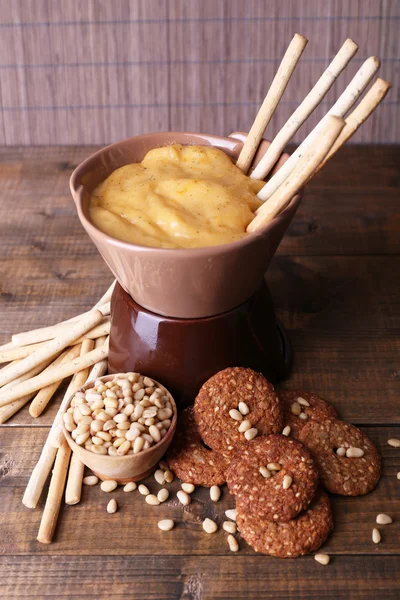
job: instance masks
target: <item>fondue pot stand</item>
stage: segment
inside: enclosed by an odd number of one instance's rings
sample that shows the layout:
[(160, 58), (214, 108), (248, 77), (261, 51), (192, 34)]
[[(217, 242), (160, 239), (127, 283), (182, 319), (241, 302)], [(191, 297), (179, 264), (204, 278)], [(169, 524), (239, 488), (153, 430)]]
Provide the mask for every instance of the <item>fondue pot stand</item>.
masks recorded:
[[(177, 143), (188, 145), (211, 145), (224, 151), (235, 163), (247, 135), (239, 133), (224, 137), (198, 133), (166, 132), (138, 136), (113, 144), (95, 153), (78, 166), (72, 175), (70, 185), (80, 221), (118, 281), (112, 297), (109, 366), (109, 373), (136, 371), (147, 374), (162, 383), (173, 393), (179, 409), (191, 404), (201, 385), (213, 374), (226, 367), (241, 366), (254, 368), (274, 382), (287, 377), (290, 367), (290, 346), (282, 328), (276, 321), (270, 296), (264, 277), (273, 256), (300, 203), (301, 197), (298, 193), (283, 211), (263, 228), (232, 243), (209, 247), (182, 249), (156, 248), (136, 245), (112, 238), (93, 225), (89, 212), (90, 196), (95, 187), (121, 166), (141, 161), (150, 149)], [(257, 164), (269, 146), (268, 141), (262, 141), (252, 165)], [(283, 154), (274, 169), (278, 169), (288, 156)]]

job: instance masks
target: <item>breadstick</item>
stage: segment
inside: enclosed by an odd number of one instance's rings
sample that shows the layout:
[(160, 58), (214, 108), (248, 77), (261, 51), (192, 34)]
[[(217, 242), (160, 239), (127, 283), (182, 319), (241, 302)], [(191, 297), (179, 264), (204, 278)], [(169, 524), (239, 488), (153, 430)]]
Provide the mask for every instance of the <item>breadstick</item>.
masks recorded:
[[(53, 339), (71, 330), (71, 322), (65, 322), (65, 321), (58, 324), (29, 331), (16, 334), (12, 336), (12, 342), (16, 347), (25, 346)], [(106, 303), (98, 308), (104, 316), (110, 314), (110, 303)], [(75, 320), (80, 321), (84, 318), (82, 315)], [(90, 310), (85, 316), (85, 317), (92, 312)]]
[(293, 170), (302, 156), (319, 135), (325, 123), (327, 116), (331, 115), (343, 118), (349, 109), (352, 107), (369, 83), (379, 68), (381, 62), (375, 57), (370, 57), (365, 61), (342, 94), (334, 105), (305, 139), (297, 149), (270, 179), (258, 194), (258, 198), (266, 202)]
[(90, 314), (79, 322), (73, 323), (69, 326), (69, 331), (59, 337), (48, 342), (43, 346), (8, 370), (0, 378), (0, 386), (8, 383), (37, 365), (54, 356), (70, 345), (80, 337), (99, 323), (103, 318), (102, 313), (96, 309)]
[(47, 544), (52, 541), (62, 500), (71, 452), (71, 451), (65, 439), (57, 452), (53, 473), (51, 479), (45, 507), (43, 513), (37, 538), (39, 542)]
[(73, 505), (79, 503), (81, 496), (82, 485), (84, 470), (84, 464), (80, 460), (75, 453), (72, 453), (69, 468), (65, 496), (65, 503), (69, 505)]
[[(111, 298), (116, 284), (116, 280), (114, 280), (114, 281), (102, 297), (94, 306), (91, 310), (96, 309), (102, 306), (107, 303), (110, 303)], [(69, 323), (79, 319), (84, 316), (88, 314), (89, 311), (88, 311), (73, 317), (63, 322), (65, 323)], [(106, 314), (103, 312), (102, 310), (103, 314)]]
[(251, 174), (252, 178), (261, 180), (266, 177), (280, 156), (284, 148), (301, 126), (312, 113), (319, 104), (358, 50), (358, 46), (349, 37), (344, 43), (325, 71), (311, 90), (274, 138), (263, 157)]
[[(89, 375), (90, 368), (88, 367), (78, 372), (74, 375), (74, 383), (77, 389), (78, 389), (84, 385)], [(83, 356), (94, 349), (95, 345), (94, 341), (89, 339), (85, 339), (82, 343), (80, 352), (80, 356)]]
[(284, 56), (267, 94), (260, 108), (241, 151), (236, 164), (244, 173), (247, 173), (265, 131), (284, 92), (287, 86), (295, 68), (308, 42), (306, 38), (299, 34), (295, 34)]
[(22, 501), (25, 506), (29, 508), (35, 508), (40, 498), (42, 491), (54, 462), (58, 450), (50, 444), (48, 437), (43, 447), (40, 457), (33, 470), (23, 497)]
[(84, 356), (76, 358), (63, 365), (50, 366), (46, 371), (20, 384), (11, 383), (10, 389), (6, 390), (0, 389), (0, 407), (5, 405), (29, 393), (40, 390), (42, 388), (67, 377), (104, 359), (108, 356), (108, 345), (106, 343), (100, 348), (93, 350)]
[(335, 141), (339, 135), (345, 124), (345, 120), (330, 115), (326, 118), (324, 126), (319, 135), (313, 143), (306, 151), (297, 164), (296, 168), (268, 201), (258, 209), (256, 218), (250, 223), (247, 229), (248, 232), (254, 232), (263, 227), (282, 211), (294, 196), (315, 172), (318, 166), (326, 156)]
[[(85, 383), (93, 383), (100, 377), (106, 374), (108, 369), (108, 361), (109, 360), (105, 359), (100, 361), (93, 366), (87, 379)], [(108, 344), (109, 340), (109, 337), (104, 337), (102, 338), (97, 338), (95, 344), (96, 348), (100, 346), (107, 341)]]
[[(59, 380), (52, 384), (41, 389), (32, 402), (29, 408), (29, 414), (34, 418), (39, 417), (42, 413), (61, 384), (63, 380)], [(79, 356), (82, 346), (78, 344), (63, 352), (52, 364), (53, 365), (64, 364), (73, 359)]]
[(350, 115), (346, 118), (346, 122), (345, 126), (329, 152), (317, 170), (318, 172), (334, 154), (344, 145), (375, 110), (380, 103), (385, 98), (391, 87), (390, 83), (380, 78), (378, 78), (364, 97)]
[(4, 351), (9, 350), (14, 348), (14, 344), (11, 342), (9, 342), (0, 346), (0, 353)]

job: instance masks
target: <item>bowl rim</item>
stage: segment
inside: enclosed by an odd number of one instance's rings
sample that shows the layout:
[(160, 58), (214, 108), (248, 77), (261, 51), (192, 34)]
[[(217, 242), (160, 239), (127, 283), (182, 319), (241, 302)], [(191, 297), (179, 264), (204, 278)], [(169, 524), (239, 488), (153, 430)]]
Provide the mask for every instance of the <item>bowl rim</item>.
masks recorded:
[[(96, 238), (100, 237), (108, 244), (126, 251), (153, 253), (167, 252), (171, 257), (180, 256), (200, 257), (223, 254), (241, 246), (245, 246), (262, 237), (269, 231), (278, 220), (284, 218), (285, 214), (302, 195), (301, 189), (291, 199), (286, 208), (263, 227), (255, 232), (251, 232), (240, 239), (221, 244), (191, 248), (166, 248), (154, 246), (146, 246), (120, 240), (109, 235), (94, 225), (86, 215), (83, 208), (84, 195), (86, 191), (82, 183), (77, 181), (78, 176), (85, 172), (86, 167), (104, 153), (134, 140), (152, 137), (156, 135), (183, 135), (200, 136), (198, 145), (206, 145), (200, 143), (201, 139), (218, 140), (223, 140), (232, 144), (231, 151), (239, 144), (243, 145), (242, 139), (231, 136), (227, 137), (210, 134), (204, 134), (197, 132), (166, 132), (150, 133), (131, 137), (115, 142), (100, 149), (90, 155), (76, 167), (70, 178), (70, 189), (73, 196), (77, 198), (76, 207), (80, 221), (90, 236)], [(283, 152), (280, 156), (284, 156), (288, 153)], [(167, 144), (155, 147), (163, 147)], [(263, 139), (264, 142), (269, 142)]]
[[(83, 446), (78, 445), (72, 437), (70, 432), (66, 429), (63, 418), (64, 415), (67, 411), (75, 394), (80, 391), (84, 391), (91, 388), (85, 385), (94, 387), (94, 382), (91, 382), (82, 386), (71, 395), (67, 402), (65, 410), (63, 413), (61, 422), (64, 435), (65, 435), (69, 444), (72, 443), (72, 445), (77, 447), (81, 451), (91, 456), (95, 456), (99, 459), (111, 459), (115, 460), (132, 459), (138, 456), (144, 456), (145, 454), (155, 450), (155, 448), (161, 444), (170, 431), (173, 431), (170, 442), (172, 442), (177, 422), (177, 408), (176, 403), (172, 395), (166, 387), (153, 378), (150, 378), (160, 387), (164, 388), (172, 401), (174, 410), (174, 412), (170, 427), (164, 437), (158, 442), (149, 448), (141, 451), (136, 455), (129, 454), (131, 455), (114, 456), (97, 454), (88, 450)], [(111, 374), (105, 375), (96, 379), (102, 381), (107, 381), (111, 378), (117, 377), (120, 375), (126, 375), (126, 373), (117, 373), (115, 374)], [(141, 376), (147, 376), (141, 373), (140, 373)]]

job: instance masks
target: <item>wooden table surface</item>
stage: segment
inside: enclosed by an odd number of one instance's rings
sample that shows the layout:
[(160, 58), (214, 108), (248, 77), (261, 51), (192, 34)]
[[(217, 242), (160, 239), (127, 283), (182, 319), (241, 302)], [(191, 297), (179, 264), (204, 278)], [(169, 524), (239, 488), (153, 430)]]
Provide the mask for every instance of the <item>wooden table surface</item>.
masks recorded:
[[(345, 599), (394, 599), (400, 596), (400, 480), (395, 476), (400, 470), (400, 450), (388, 446), (387, 439), (400, 436), (400, 364), (399, 360), (400, 306), (400, 277), (399, 149), (395, 147), (349, 147), (342, 150), (310, 184), (300, 209), (269, 270), (268, 278), (279, 317), (287, 327), (294, 349), (294, 371), (285, 386), (312, 390), (331, 401), (345, 420), (360, 426), (377, 444), (383, 456), (383, 476), (377, 489), (367, 496), (354, 498), (332, 497), (336, 528), (323, 549), (333, 557), (329, 566), (321, 566), (310, 556), (290, 561), (255, 554), (242, 540), (239, 554), (230, 554), (223, 531), (211, 536), (202, 532), (201, 521), (206, 516), (222, 519), (223, 511), (235, 504), (225, 488), (221, 503), (210, 505), (206, 489), (196, 490), (192, 504), (183, 510), (174, 500), (160, 507), (149, 507), (138, 493), (124, 494), (121, 488), (114, 494), (121, 509), (113, 516), (104, 511), (109, 497), (98, 488), (84, 488), (81, 504), (62, 507), (54, 542), (46, 546), (35, 541), (45, 498), (33, 512), (22, 505), (22, 495), (57, 408), (61, 393), (38, 420), (30, 419), (27, 407), (0, 429), (0, 569), (2, 598), (68, 598), (203, 599), (320, 598)], [(12, 333), (50, 324), (88, 309), (100, 297), (113, 278), (78, 221), (67, 183), (73, 167), (93, 151), (93, 147), (1, 149), (0, 177), (0, 344), (8, 341)], [(381, 526), (382, 542), (375, 546), (370, 537), (378, 512), (387, 512), (395, 519), (393, 525)], [(161, 533), (155, 524), (162, 517), (175, 517), (178, 526), (170, 533)], [(149, 479), (151, 490), (159, 486)]]

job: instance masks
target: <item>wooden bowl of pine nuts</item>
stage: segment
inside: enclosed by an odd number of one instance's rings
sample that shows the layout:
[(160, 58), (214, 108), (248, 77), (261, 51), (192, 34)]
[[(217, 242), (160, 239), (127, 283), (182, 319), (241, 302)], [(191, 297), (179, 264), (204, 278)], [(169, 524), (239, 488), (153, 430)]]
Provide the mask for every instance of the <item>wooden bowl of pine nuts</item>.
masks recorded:
[(171, 442), (175, 432), (177, 419), (177, 410), (175, 402), (169, 391), (157, 381), (138, 373), (121, 373), (102, 377), (80, 388), (70, 399), (63, 417), (62, 427), (67, 441), (75, 455), (102, 480), (112, 479), (122, 484), (142, 479), (151, 473), (166, 451)]

